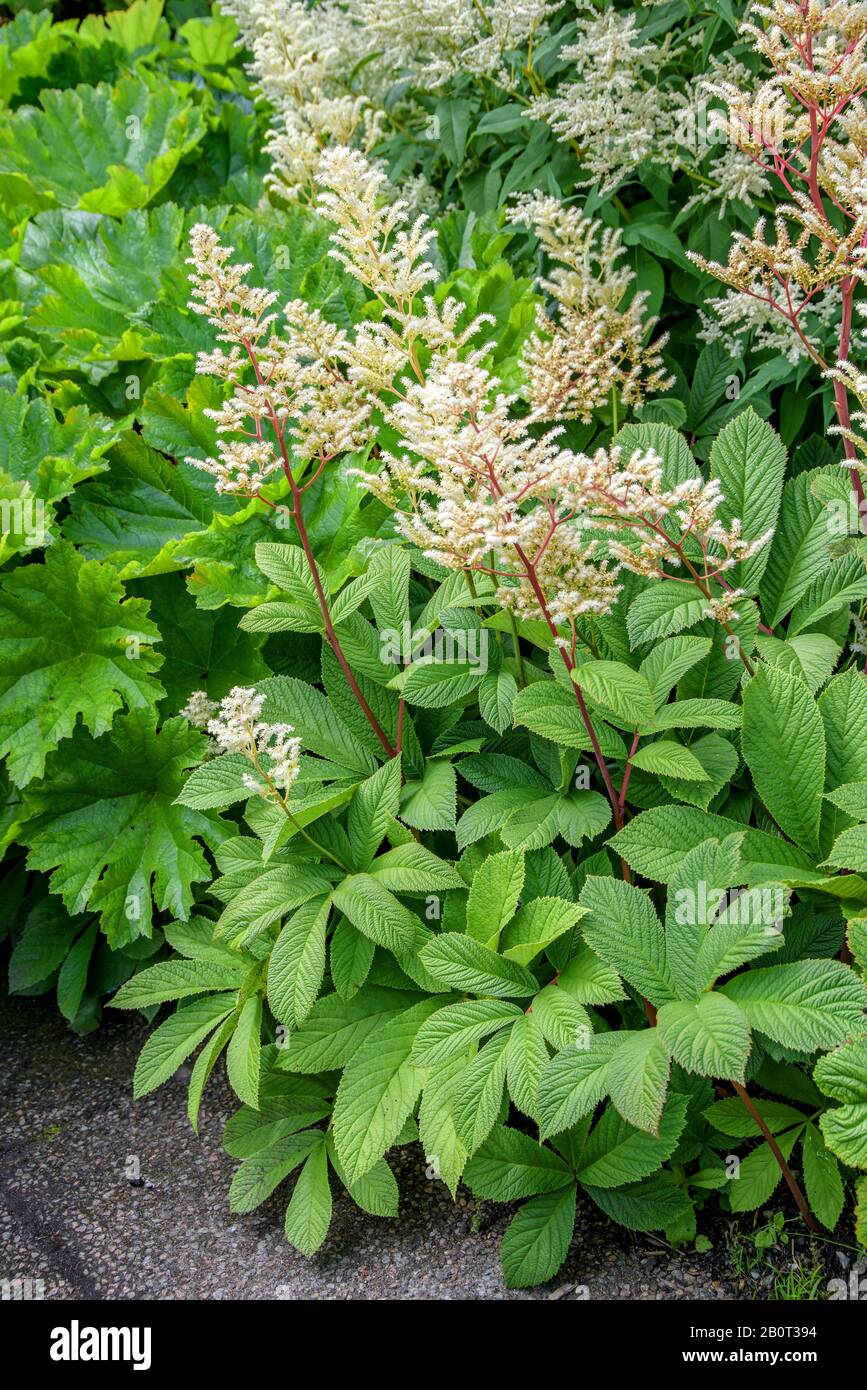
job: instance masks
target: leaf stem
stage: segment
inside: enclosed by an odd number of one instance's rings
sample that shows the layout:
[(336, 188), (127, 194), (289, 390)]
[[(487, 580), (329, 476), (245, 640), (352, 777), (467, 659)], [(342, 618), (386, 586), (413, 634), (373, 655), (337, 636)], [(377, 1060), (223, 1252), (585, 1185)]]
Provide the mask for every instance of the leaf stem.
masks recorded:
[(770, 1148), (802, 1216), (809, 1229), (816, 1233), (822, 1233), (822, 1227), (813, 1214), (797, 1182), (773, 1135), (749, 1095), (745, 1086), (733, 1080), (732, 1084), (738, 1096), (757, 1125)]
[(507, 612), (512, 639), (514, 655), (517, 667), (518, 677), (518, 683), (521, 688), (526, 687), (526, 675), (524, 666), (523, 655), (521, 651), (516, 619), (514, 613), (508, 608)]

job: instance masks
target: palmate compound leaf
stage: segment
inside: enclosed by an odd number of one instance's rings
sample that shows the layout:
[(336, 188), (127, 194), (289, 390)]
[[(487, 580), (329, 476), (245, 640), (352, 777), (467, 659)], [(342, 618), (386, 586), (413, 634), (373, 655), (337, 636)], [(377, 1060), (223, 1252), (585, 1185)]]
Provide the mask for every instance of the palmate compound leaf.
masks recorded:
[(646, 998), (658, 1006), (674, 998), (675, 994), (667, 973), (665, 935), (647, 893), (621, 880), (590, 875), (581, 890), (580, 903), (588, 912), (582, 923), (583, 936), (588, 945)]
[(73, 914), (88, 907), (101, 913), (102, 926), (113, 948), (150, 934), (154, 907), (186, 920), (193, 902), (193, 884), (212, 877), (201, 844), (216, 848), (230, 833), (218, 817), (174, 804), (188, 768), (201, 760), (207, 748), (206, 738), (179, 719), (168, 720), (158, 733), (152, 712), (136, 711), (117, 719), (110, 734), (94, 741), (81, 729), (61, 754), (52, 755), (46, 780), (30, 787), (27, 796), (28, 819), (19, 836), (29, 850), (30, 867), (51, 873), (50, 885)]
[(150, 645), (161, 640), (159, 630), (148, 618), (148, 605), (143, 599), (124, 599), (122, 585), (110, 567), (82, 560), (69, 545), (59, 544), (48, 548), (44, 564), (24, 565), (7, 576), (0, 591), (0, 754), (9, 754), (9, 769), (13, 782), (20, 787), (43, 774), (47, 755), (72, 734), (79, 716), (95, 738), (103, 734), (124, 704), (131, 710), (153, 709), (165, 692), (154, 674), (164, 659), (153, 652)]

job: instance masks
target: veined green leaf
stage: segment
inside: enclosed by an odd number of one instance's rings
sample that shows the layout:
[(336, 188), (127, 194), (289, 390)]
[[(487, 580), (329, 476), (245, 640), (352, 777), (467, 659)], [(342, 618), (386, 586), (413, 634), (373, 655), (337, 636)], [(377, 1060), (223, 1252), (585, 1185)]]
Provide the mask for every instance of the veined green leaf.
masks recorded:
[(801, 681), (777, 667), (760, 666), (744, 691), (743, 751), (760, 795), (782, 829), (806, 851), (817, 852), (825, 775), (825, 746), (824, 729), (817, 705)]
[(622, 663), (596, 660), (580, 664), (572, 673), (575, 683), (605, 715), (630, 728), (635, 728), (653, 721), (655, 704), (652, 688), (644, 676)]
[(301, 1026), (313, 1007), (324, 977), (326, 929), (331, 907), (330, 896), (318, 896), (299, 907), (285, 923), (271, 951), (268, 969), (268, 1001), (275, 1018), (291, 1028)]
[(534, 976), (520, 964), (506, 959), (471, 938), (455, 932), (449, 932), (432, 937), (421, 953), (422, 964), (437, 979), (451, 988), (482, 995), (486, 994), (501, 998), (524, 997), (534, 994), (539, 986)]
[(580, 894), (581, 905), (589, 912), (583, 923), (583, 936), (588, 945), (623, 976), (645, 997), (658, 1006), (674, 998), (674, 992), (667, 973), (665, 939), (662, 927), (647, 893), (618, 879), (589, 876)]
[(259, 1083), (261, 1067), (261, 1044), (262, 1000), (260, 995), (253, 995), (247, 999), (241, 1010), (236, 1027), (227, 1048), (226, 1064), (229, 1081), (241, 1101), (257, 1109), (259, 1104)]
[(236, 995), (222, 993), (197, 999), (181, 1007), (149, 1036), (137, 1061), (133, 1081), (134, 1097), (139, 1098), (151, 1092), (170, 1078), (189, 1055), (235, 1008)]
[(512, 850), (495, 854), (486, 858), (476, 871), (470, 889), (467, 904), (467, 934), (484, 945), (496, 950), (502, 929), (515, 913), (525, 874), (525, 857), (522, 851)]
[(491, 1033), (498, 1031), (524, 1015), (517, 1005), (494, 999), (478, 999), (444, 1006), (423, 1023), (414, 1042), (412, 1056), (417, 1065), (424, 1067), (435, 1066), (467, 1051), (471, 1045)]
[(745, 1013), (751, 1026), (786, 1047), (809, 1051), (831, 1047), (863, 1029), (867, 998), (867, 987), (849, 967), (836, 960), (811, 960), (750, 970), (729, 981), (721, 991)]
[(424, 1074), (410, 1059), (416, 1035), (422, 1024), (438, 1007), (437, 999), (426, 999), (389, 1020), (361, 1045), (346, 1065), (336, 1095), (333, 1118), (335, 1145), (348, 1181), (352, 1183), (369, 1171), (390, 1147), (413, 1108), (423, 1084)]
[(572, 1184), (560, 1190), (534, 1197), (521, 1208), (512, 1220), (503, 1238), (502, 1253), (503, 1268), (508, 1288), (519, 1288), (539, 1284), (553, 1277), (566, 1258), (574, 1226), (576, 1195), (576, 1187)]
[(329, 1180), (325, 1135), (320, 1133), (320, 1141), (306, 1159), (295, 1185), (285, 1216), (285, 1235), (290, 1244), (308, 1256), (314, 1254), (325, 1240), (331, 1220), (332, 1202)]
[(739, 1007), (730, 999), (718, 993), (705, 993), (695, 1002), (676, 1001), (664, 1004), (658, 1011), (657, 1024), (660, 1037), (673, 1058), (688, 1071), (702, 1075), (729, 1078), (743, 1082), (750, 1051), (750, 1031), (747, 1019)]

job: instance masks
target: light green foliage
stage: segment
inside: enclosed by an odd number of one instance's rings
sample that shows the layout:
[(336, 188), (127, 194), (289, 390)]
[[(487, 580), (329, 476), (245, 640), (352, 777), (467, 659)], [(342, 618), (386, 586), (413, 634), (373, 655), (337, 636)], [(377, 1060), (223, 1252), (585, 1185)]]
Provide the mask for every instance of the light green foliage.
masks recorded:
[[(323, 1248), (340, 1191), (371, 1216), (396, 1217), (400, 1198), (388, 1151), (410, 1143), (429, 1180), (517, 1207), (502, 1242), (505, 1281), (517, 1289), (553, 1279), (571, 1249), (577, 1197), (627, 1228), (694, 1244), (709, 1204), (732, 1215), (761, 1211), (784, 1181), (769, 1131), (824, 1229), (867, 1235), (867, 677), (863, 670), (867, 551), (833, 419), (833, 384), (761, 319), (715, 326), (712, 283), (688, 253), (724, 262), (732, 236), (773, 210), (772, 178), (722, 203), (720, 148), (675, 147), (681, 114), (736, 43), (741, 6), (560, 6), (478, 74), (499, 40), (469, 3), (459, 40), (424, 30), (443, 80), (421, 79), (411, 43), (398, 73), (380, 31), (355, 35), (360, 60), (344, 73), (317, 5), (292, 32), (331, 100), (358, 103), (378, 134), (370, 158), (389, 178), (364, 216), (383, 218), (397, 193), (428, 210), (436, 236), (398, 310), (381, 284), (341, 263), (313, 182), (281, 189), (264, 142), (273, 111), (247, 61), (269, 38), (205, 5), (137, 0), (78, 22), (23, 7), (0, 30), (0, 838), (6, 857), (0, 936), (9, 936), (9, 989), (51, 994), (77, 1033), (97, 1027), (105, 998), (152, 1023), (132, 1084), (144, 1096), (189, 1066), (188, 1111), (194, 1127), (210, 1076), (224, 1071), (237, 1101), (223, 1140), (237, 1166), (229, 1206), (247, 1214), (280, 1188), (287, 1240), (308, 1256)], [(246, 436), (226, 426), (227, 381), (197, 369), (231, 346), (190, 304), (191, 230), (198, 225), (250, 267), (247, 283), (307, 325), (260, 373), (268, 402)], [(637, 56), (611, 77), (612, 120), (565, 139), (539, 105), (587, 100), (599, 25)], [(512, 195), (549, 196), (622, 241), (621, 260), (542, 237)], [(233, 437), (262, 447), (263, 478), (217, 491), (205, 464)], [(803, 301), (798, 324), (826, 363), (838, 358), (838, 290)], [(646, 467), (653, 450), (656, 529), (637, 529), (614, 473)], [(652, 355), (661, 332), (660, 381), (650, 391), (616, 354), (629, 342)], [(670, 133), (630, 132), (633, 82)], [(297, 119), (333, 158), (333, 131), (309, 103)], [(620, 451), (591, 508), (584, 484), (613, 445)], [(415, 529), (446, 498), (440, 548)], [(688, 509), (702, 495), (734, 553)], [(259, 331), (249, 321), (235, 346), (242, 364)], [(405, 244), (395, 223), (377, 276)], [(397, 497), (358, 480), (395, 474)]]

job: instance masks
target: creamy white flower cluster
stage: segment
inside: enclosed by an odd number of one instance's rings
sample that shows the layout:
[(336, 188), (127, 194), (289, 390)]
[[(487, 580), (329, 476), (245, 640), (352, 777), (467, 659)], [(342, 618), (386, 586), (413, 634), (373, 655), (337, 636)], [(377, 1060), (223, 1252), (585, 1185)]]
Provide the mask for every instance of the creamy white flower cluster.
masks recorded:
[(408, 222), (409, 209), (404, 199), (389, 200), (387, 178), (356, 151), (338, 146), (324, 152), (317, 177), (320, 188), (319, 208), (334, 224), (331, 253), (382, 305), (382, 318), (368, 320), (357, 329), (349, 355), (347, 374), (350, 380), (369, 391), (391, 391), (396, 375), (408, 366), (420, 376), (416, 345), (421, 341), (430, 349), (456, 349), (465, 346), (484, 323), (493, 321), (489, 315), (479, 315), (463, 329), (457, 329), (464, 305), (450, 296), (440, 303), (424, 291), (440, 277), (425, 255), (436, 235), (423, 214)]
[(829, 427), (829, 433), (840, 435), (851, 442), (862, 457), (867, 457), (867, 374), (853, 362), (849, 360), (840, 360), (824, 374), (832, 381), (839, 383), (845, 391), (854, 396), (859, 408), (852, 411), (847, 425), (838, 423)]
[[(736, 233), (726, 266), (695, 255), (691, 258), (739, 295), (752, 296), (788, 319), (806, 354), (817, 358), (819, 349), (799, 329), (803, 308), (816, 306), (821, 316), (823, 296), (845, 283), (865, 279), (865, 240), (867, 236), (867, 114), (861, 97), (867, 88), (867, 5), (846, 0), (775, 0), (770, 4), (756, 4), (742, 28), (773, 69), (770, 76), (754, 85), (744, 79), (709, 81), (706, 88), (727, 106), (726, 128), (731, 139), (784, 196), (772, 223), (761, 217), (751, 237)], [(829, 217), (823, 198), (838, 207), (841, 217)]]
[(525, 49), (529, 40), (537, 42), (546, 35), (549, 18), (564, 6), (565, 0), (468, 0), (346, 0), (347, 11), (370, 38), (372, 47), (382, 52), (386, 65), (399, 72), (411, 73), (417, 85), (437, 88), (456, 75), (469, 74), (490, 78), (507, 89), (514, 87), (521, 67), (509, 58), (519, 50)]
[[(743, 292), (728, 290), (724, 296), (708, 298), (698, 312), (702, 327), (697, 336), (704, 342), (720, 341), (731, 357), (742, 356), (749, 339), (754, 350), (769, 349), (794, 364), (809, 356), (808, 345), (819, 352), (823, 332), (833, 327), (839, 319), (841, 304), (840, 286), (833, 286), (810, 302), (807, 308), (816, 328), (813, 332), (802, 319), (800, 335), (788, 319), (782, 317), (774, 305)], [(793, 308), (800, 311), (804, 298), (796, 291), (792, 295)]]
[(570, 64), (570, 79), (551, 93), (538, 94), (531, 100), (530, 113), (551, 126), (562, 139), (573, 142), (580, 162), (587, 171), (586, 183), (598, 182), (602, 191), (610, 191), (646, 160), (674, 165), (678, 162), (678, 118), (684, 104), (683, 95), (671, 94), (658, 85), (659, 70), (671, 55), (668, 39), (661, 44), (639, 42), (636, 18), (630, 11), (609, 9), (600, 13), (591, 5), (580, 5), (575, 40), (560, 50), (559, 58)]
[(629, 540), (611, 540), (608, 551), (624, 568), (650, 578), (665, 575), (665, 565), (678, 569), (685, 565), (706, 584), (764, 548), (774, 536), (773, 527), (752, 541), (744, 540), (741, 520), (735, 517), (726, 527), (716, 515), (725, 497), (717, 479), (706, 481), (698, 475), (666, 488), (663, 463), (653, 450), (635, 452), (624, 462), (620, 448), (598, 451), (586, 473), (587, 498), (585, 511), (597, 522), (608, 523), (612, 532), (628, 528)]
[(240, 754), (249, 761), (254, 771), (243, 775), (244, 784), (250, 791), (273, 801), (285, 801), (300, 771), (301, 739), (291, 737), (293, 726), (286, 724), (269, 724), (259, 719), (266, 698), (253, 688), (236, 686), (218, 703), (210, 700), (204, 691), (194, 692), (181, 712), (195, 727), (207, 729), (221, 753)]
[(724, 499), (718, 482), (692, 478), (667, 489), (662, 462), (653, 450), (635, 452), (626, 460), (616, 446), (590, 455), (560, 447), (556, 428), (537, 438), (512, 411), (514, 397), (504, 396), (475, 353), (465, 360), (444, 356), (434, 362), (423, 383), (412, 382), (388, 414), (409, 452), (384, 455), (380, 476), (360, 475), (362, 482), (395, 509), (399, 532), (433, 559), (451, 568), (478, 569), (500, 581), (498, 600), (524, 617), (544, 616), (538, 586), (545, 590), (547, 611), (556, 623), (568, 623), (583, 615), (609, 613), (620, 590), (616, 573), (622, 568), (647, 577), (663, 576), (687, 563), (705, 586), (770, 542), (772, 530), (751, 542), (744, 541), (740, 520), (724, 526), (716, 515)]
[[(321, 209), (334, 224), (331, 253), (379, 300), (379, 311), (350, 337), (298, 305), (286, 306), (292, 341), (275, 343), (245, 302), (239, 277), (247, 268), (229, 267), (228, 251), (198, 228), (199, 253), (193, 257), (202, 306), (233, 346), (228, 358), (213, 353), (200, 365), (233, 383), (236, 393), (216, 415), (219, 430), (238, 431), (245, 416), (255, 421), (258, 440), (267, 415), (278, 433), (284, 418), (294, 418), (298, 449), (315, 438), (321, 461), (358, 441), (376, 411), (396, 434), (401, 446), (382, 454), (379, 475), (359, 472), (361, 483), (393, 506), (400, 534), (447, 567), (485, 571), (498, 582), (500, 602), (521, 615), (572, 626), (581, 615), (610, 613), (619, 592), (617, 573), (623, 568), (654, 576), (685, 562), (707, 582), (768, 541), (769, 535), (747, 546), (735, 521), (726, 529), (715, 516), (722, 498), (717, 484), (692, 479), (667, 492), (660, 460), (650, 451), (623, 462), (617, 448), (586, 455), (562, 446), (562, 418), (582, 413), (593, 392), (594, 362), (562, 352), (545, 363), (547, 391), (540, 391), (542, 338), (531, 340), (525, 365), (531, 411), (515, 395), (505, 395), (485, 364), (486, 349), (470, 347), (485, 315), (461, 329), (462, 305), (427, 293), (439, 277), (425, 255), (434, 234), (423, 216), (407, 223), (405, 204), (384, 202), (385, 178), (356, 151), (335, 146), (324, 153), (318, 174)], [(615, 355), (600, 341), (596, 374), (630, 403), (665, 385), (657, 343), (644, 350), (642, 299), (632, 320), (619, 308), (632, 274), (621, 265), (618, 234), (598, 228), (581, 214), (544, 199), (523, 201), (518, 216), (533, 222), (556, 264), (544, 286), (557, 302), (561, 319), (543, 324), (550, 336), (624, 318)], [(242, 347), (258, 362), (256, 383), (239, 388), (236, 374)], [(690, 559), (662, 524), (670, 518), (691, 546)], [(301, 414), (294, 398), (308, 390), (319, 393)], [(256, 290), (253, 308), (264, 316), (271, 301)], [(298, 373), (305, 364), (314, 372), (309, 384)], [(244, 321), (245, 338), (239, 340), (235, 317)]]
[(645, 319), (646, 292), (636, 292), (625, 306), (622, 300), (636, 276), (622, 261), (625, 254), (621, 230), (607, 227), (551, 197), (527, 194), (517, 197), (512, 220), (534, 229), (555, 269), (539, 283), (557, 306), (557, 319), (537, 309), (537, 332), (528, 339), (523, 355), (528, 377), (533, 419), (551, 422), (564, 419), (590, 420), (594, 412), (606, 404), (615, 389), (624, 406), (635, 408), (650, 394), (667, 390), (675, 380), (664, 369), (662, 353), (668, 335), (646, 342), (655, 321)]
[(231, 263), (232, 247), (222, 247), (213, 229), (199, 223), (190, 232), (192, 299), (189, 306), (218, 328), (218, 340), (230, 344), (230, 350), (199, 354), (197, 372), (218, 377), (233, 386), (233, 393), (220, 408), (204, 411), (217, 423), (218, 458), (187, 459), (188, 463), (215, 476), (217, 491), (255, 495), (275, 472), (289, 465), (287, 439), (295, 460), (325, 462), (338, 454), (362, 447), (370, 438), (370, 407), (343, 373), (349, 347), (346, 335), (301, 301), (292, 301), (283, 308), (284, 332), (280, 337), (273, 330), (276, 314), (268, 312), (277, 295), (246, 284), (251, 265)]
[(437, 354), (422, 382), (410, 381), (387, 415), (406, 449), (399, 454), (384, 453), (380, 475), (358, 474), (361, 483), (393, 507), (399, 533), (431, 558), (450, 568), (482, 570), (498, 580), (498, 601), (523, 617), (543, 617), (539, 585), (544, 592), (547, 610), (555, 624), (568, 623), (583, 614), (609, 613), (617, 597), (616, 565), (609, 563), (599, 539), (587, 536), (577, 505), (571, 466), (574, 456), (558, 447), (556, 430), (536, 438), (512, 409), (516, 398), (499, 393), (499, 383), (481, 365), (482, 352), (472, 352), (463, 361), (454, 353)]
[(276, 118), (265, 147), (273, 163), (265, 182), (288, 201), (311, 200), (315, 194), (315, 173), (322, 150), (331, 142), (354, 143), (369, 151), (380, 137), (386, 116), (382, 103), (388, 81), (367, 33), (353, 21), (345, 7), (330, 0), (310, 6), (298, 0), (224, 0), (222, 8), (236, 19), (244, 43), (253, 56), (249, 74), (261, 93), (275, 108)]

